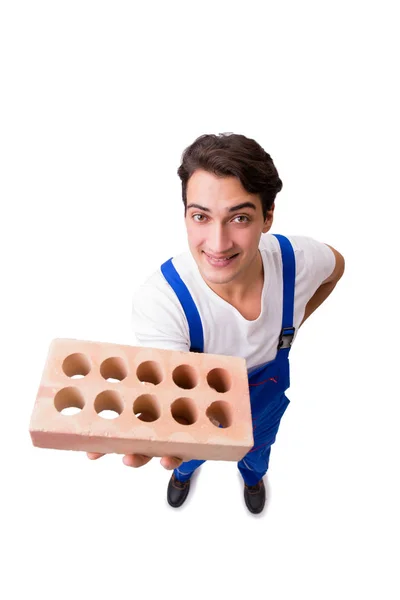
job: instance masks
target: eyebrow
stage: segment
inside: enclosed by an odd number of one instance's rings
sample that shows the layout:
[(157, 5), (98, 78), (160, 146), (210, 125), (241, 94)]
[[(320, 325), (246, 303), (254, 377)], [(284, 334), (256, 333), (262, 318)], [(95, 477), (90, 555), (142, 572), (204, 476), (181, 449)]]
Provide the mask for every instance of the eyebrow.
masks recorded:
[[(244, 202), (242, 203), (232, 207), (228, 210), (229, 213), (245, 208), (251, 208), (255, 210), (256, 210), (256, 206), (254, 203), (250, 202)], [(196, 208), (206, 212), (210, 212), (212, 211), (208, 208), (207, 208), (195, 203), (192, 203), (187, 206), (187, 209), (192, 208)]]

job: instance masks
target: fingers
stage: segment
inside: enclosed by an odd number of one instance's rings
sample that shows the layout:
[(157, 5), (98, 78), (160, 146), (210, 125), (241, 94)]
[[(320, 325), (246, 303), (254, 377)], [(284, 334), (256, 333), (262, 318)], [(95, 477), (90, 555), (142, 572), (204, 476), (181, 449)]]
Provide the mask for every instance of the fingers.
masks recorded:
[(150, 457), (143, 455), (137, 454), (133, 454), (135, 455), (124, 455), (123, 458), (123, 463), (127, 466), (128, 466), (136, 468), (140, 467), (146, 464), (150, 461), (152, 457)]
[(87, 452), (87, 455), (90, 460), (95, 460), (105, 455), (101, 453), (99, 453)]
[(183, 460), (179, 458), (175, 457), (162, 457), (161, 461), (160, 462), (163, 467), (168, 470), (172, 470), (178, 467), (182, 464)]
[[(149, 462), (153, 458), (148, 456), (137, 454), (131, 455), (123, 455), (123, 464), (130, 467), (137, 468), (143, 466)], [(182, 464), (183, 460), (179, 458), (175, 457), (170, 457), (166, 456), (161, 458), (161, 464), (164, 468), (168, 470), (172, 470), (178, 467)], [(91, 460), (96, 460), (101, 457), (105, 455), (101, 453), (87, 452), (87, 457)]]

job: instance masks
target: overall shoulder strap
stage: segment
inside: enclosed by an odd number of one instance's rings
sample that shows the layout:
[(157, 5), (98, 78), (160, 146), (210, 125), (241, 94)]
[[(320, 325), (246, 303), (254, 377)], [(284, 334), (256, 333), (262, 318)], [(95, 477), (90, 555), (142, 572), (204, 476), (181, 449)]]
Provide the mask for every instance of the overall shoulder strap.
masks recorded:
[(282, 325), (278, 346), (278, 351), (289, 353), (295, 332), (293, 324), (294, 318), (294, 298), (296, 270), (295, 256), (293, 248), (289, 240), (284, 236), (277, 234), (273, 234), (278, 239), (281, 249), (283, 269), (283, 302)]
[(203, 329), (200, 316), (198, 310), (188, 289), (175, 268), (172, 262), (172, 258), (171, 258), (161, 265), (161, 271), (163, 275), (176, 294), (181, 304), (186, 316), (189, 325), (190, 343), (191, 344), (190, 351), (195, 352), (203, 352), (204, 348)]

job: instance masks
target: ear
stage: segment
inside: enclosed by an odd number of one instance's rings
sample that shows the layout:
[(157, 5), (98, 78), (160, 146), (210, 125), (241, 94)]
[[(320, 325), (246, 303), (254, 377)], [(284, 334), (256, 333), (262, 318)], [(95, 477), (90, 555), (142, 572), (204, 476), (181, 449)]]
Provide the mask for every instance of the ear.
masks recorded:
[(269, 211), (267, 211), (267, 213), (263, 228), (262, 233), (264, 233), (268, 232), (272, 225), (273, 221), (273, 215), (275, 207), (275, 203), (274, 203)]

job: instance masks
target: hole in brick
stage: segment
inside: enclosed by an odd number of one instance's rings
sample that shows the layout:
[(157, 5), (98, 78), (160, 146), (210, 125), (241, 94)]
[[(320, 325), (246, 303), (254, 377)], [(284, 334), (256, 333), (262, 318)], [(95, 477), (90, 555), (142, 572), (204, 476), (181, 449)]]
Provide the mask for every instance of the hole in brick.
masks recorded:
[(196, 422), (198, 417), (197, 413), (197, 409), (194, 403), (191, 399), (187, 398), (179, 398), (172, 403), (171, 408), (171, 412), (174, 420), (183, 425), (190, 425)]
[(207, 409), (206, 414), (209, 419), (214, 425), (218, 427), (227, 428), (231, 426), (232, 422), (232, 417), (231, 408), (228, 403), (221, 401), (216, 401), (210, 405)]
[(141, 420), (147, 422), (152, 422), (157, 420), (160, 416), (160, 409), (159, 405), (155, 396), (148, 394), (143, 394), (136, 399), (133, 406), (133, 411), (136, 417)]
[(158, 363), (154, 361), (146, 361), (139, 365), (136, 372), (137, 376), (140, 381), (145, 382), (151, 383), (157, 385), (162, 381), (162, 372), (160, 367)]
[(123, 410), (123, 403), (118, 393), (114, 391), (110, 390), (105, 391), (100, 393), (96, 398), (94, 403), (94, 407), (96, 411), (102, 418), (111, 419), (117, 418), (121, 414)]
[(225, 369), (219, 368), (215, 368), (208, 373), (207, 377), (207, 381), (209, 386), (214, 389), (218, 392), (223, 393), (227, 392), (231, 387), (231, 378), (229, 374)]
[(128, 373), (127, 368), (124, 362), (121, 358), (116, 357), (112, 357), (107, 359), (101, 364), (100, 368), (100, 372), (103, 378), (108, 381), (114, 382), (118, 382), (126, 378)]
[(68, 377), (75, 378), (81, 378), (85, 376), (89, 373), (91, 369), (91, 365), (89, 360), (84, 354), (80, 353), (75, 353), (70, 355), (63, 361), (62, 368), (64, 372)]
[(83, 408), (85, 403), (83, 397), (81, 393), (77, 388), (71, 387), (61, 389), (55, 396), (54, 401), (55, 408), (64, 415), (73, 415), (79, 413)]
[(192, 389), (197, 385), (198, 381), (196, 370), (192, 367), (188, 365), (181, 365), (174, 369), (172, 376), (175, 384), (179, 387), (185, 389)]

